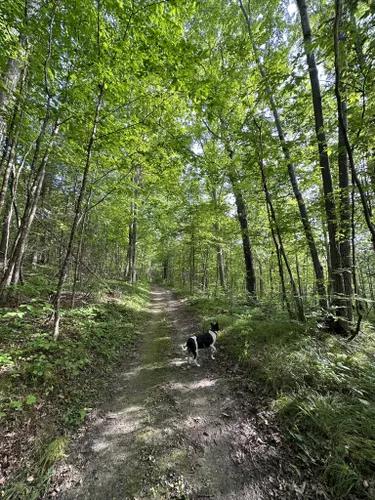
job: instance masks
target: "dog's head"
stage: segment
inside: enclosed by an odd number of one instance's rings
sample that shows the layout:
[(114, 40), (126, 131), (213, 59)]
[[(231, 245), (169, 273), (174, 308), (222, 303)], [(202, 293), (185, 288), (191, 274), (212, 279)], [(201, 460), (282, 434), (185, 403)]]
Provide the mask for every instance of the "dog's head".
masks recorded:
[(213, 332), (218, 332), (219, 330), (219, 326), (218, 322), (214, 323), (211, 323), (210, 330)]

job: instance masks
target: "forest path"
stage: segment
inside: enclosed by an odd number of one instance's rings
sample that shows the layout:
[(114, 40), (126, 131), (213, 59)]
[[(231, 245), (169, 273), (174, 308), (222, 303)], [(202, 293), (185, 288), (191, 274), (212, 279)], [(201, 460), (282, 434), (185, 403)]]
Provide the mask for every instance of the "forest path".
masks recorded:
[(219, 361), (222, 356), (218, 351), (215, 361), (210, 359), (208, 350), (200, 353), (201, 367), (189, 366), (181, 346), (189, 336), (200, 331), (197, 319), (170, 291), (153, 285), (148, 321), (139, 337), (139, 342), (133, 357), (126, 361), (109, 386), (105, 399), (84, 432), (75, 437), (69, 459), (58, 468), (54, 490), (48, 496), (64, 500), (79, 499), (117, 500), (158, 499), (237, 499), (292, 498), (294, 493), (283, 478), (276, 442), (270, 443), (270, 436), (259, 434), (259, 418), (249, 416), (249, 407), (244, 407), (242, 398), (234, 391), (226, 370)]

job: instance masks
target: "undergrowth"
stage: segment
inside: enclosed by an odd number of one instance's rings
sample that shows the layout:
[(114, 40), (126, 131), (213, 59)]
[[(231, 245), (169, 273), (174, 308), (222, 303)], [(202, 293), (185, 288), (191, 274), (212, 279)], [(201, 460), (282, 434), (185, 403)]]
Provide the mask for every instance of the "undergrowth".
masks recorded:
[[(104, 387), (115, 362), (131, 345), (140, 326), (146, 318), (148, 298), (148, 286), (133, 287), (123, 282), (111, 282), (112, 293), (96, 293), (89, 303), (79, 305), (73, 309), (63, 309), (60, 338), (56, 343), (51, 332), (51, 325), (46, 321), (52, 308), (46, 296), (44, 288), (37, 283), (22, 290), (23, 304), (0, 309), (0, 438), (3, 444), (1, 448), (0, 485), (5, 482), (5, 489), (1, 498), (12, 499), (37, 499), (48, 486), (54, 462), (64, 454), (69, 429), (81, 423), (90, 412), (96, 395)], [(5, 481), (9, 475), (13, 476), (11, 481)]]
[(223, 332), (218, 343), (225, 347), (226, 351), (240, 362), (250, 378), (265, 387), (273, 401), (272, 406), (279, 415), (282, 425), (299, 461), (300, 470), (309, 469), (317, 475), (332, 499), (375, 498), (375, 482), (373, 478), (375, 469), (375, 374), (374, 370), (375, 350), (375, 329), (370, 323), (363, 326), (364, 331), (352, 343), (338, 337), (321, 333), (316, 329), (316, 322), (303, 325), (279, 316), (270, 321), (267, 306), (254, 307), (226, 302), (224, 298), (216, 299), (190, 298), (190, 304), (203, 318), (206, 322), (217, 319)]

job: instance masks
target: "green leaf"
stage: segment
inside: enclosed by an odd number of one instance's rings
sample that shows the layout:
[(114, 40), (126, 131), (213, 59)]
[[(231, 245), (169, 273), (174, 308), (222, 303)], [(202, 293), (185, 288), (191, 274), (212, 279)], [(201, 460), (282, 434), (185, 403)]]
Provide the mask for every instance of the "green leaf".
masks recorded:
[(15, 408), (21, 408), (23, 404), (22, 401), (15, 400), (17, 401), (11, 401), (9, 404), (10, 407)]
[(36, 396), (33, 395), (29, 395), (26, 400), (26, 404), (28, 405), (32, 405), (36, 403), (37, 399)]

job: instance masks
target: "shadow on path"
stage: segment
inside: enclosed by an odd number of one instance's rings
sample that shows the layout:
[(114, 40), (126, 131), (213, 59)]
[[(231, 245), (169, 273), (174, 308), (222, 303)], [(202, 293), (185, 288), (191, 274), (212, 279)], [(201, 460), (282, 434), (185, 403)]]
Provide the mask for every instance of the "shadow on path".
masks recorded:
[[(266, 493), (278, 478), (278, 463), (269, 445), (258, 445), (256, 454), (251, 451), (249, 443), (257, 434), (255, 427), (243, 414), (240, 403), (227, 383), (224, 370), (220, 366), (220, 352), (215, 361), (210, 359), (207, 351), (201, 355), (202, 367), (188, 366), (181, 346), (189, 336), (202, 330), (194, 316), (184, 308), (183, 302), (177, 299), (167, 290), (154, 286), (151, 293), (151, 302), (148, 323), (140, 334), (136, 356), (117, 373), (95, 418), (85, 433), (74, 440), (70, 458), (60, 466), (58, 473), (61, 482), (51, 495), (62, 500), (79, 499), (117, 500), (154, 499), (253, 499), (276, 498)], [(283, 486), (279, 486), (282, 498), (290, 498), (289, 494), (282, 495)]]

